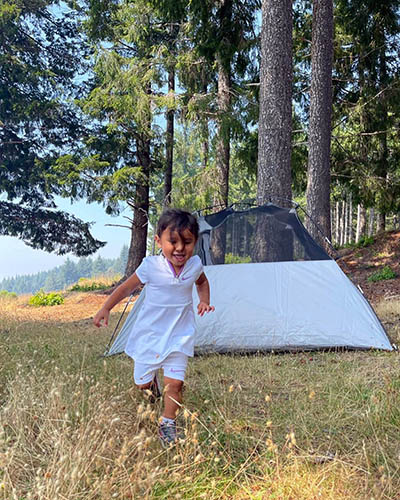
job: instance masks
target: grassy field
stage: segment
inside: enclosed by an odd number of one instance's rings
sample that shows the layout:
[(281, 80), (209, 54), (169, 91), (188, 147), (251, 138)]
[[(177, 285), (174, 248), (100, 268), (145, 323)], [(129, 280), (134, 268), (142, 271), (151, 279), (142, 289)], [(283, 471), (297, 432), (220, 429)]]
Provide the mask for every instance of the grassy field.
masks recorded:
[[(21, 302), (4, 298), (1, 302), (0, 400), (0, 500), (72, 500), (152, 498), (213, 499), (400, 499), (400, 371), (398, 354), (373, 351), (332, 353), (320, 352), (277, 355), (236, 356), (216, 355), (195, 359), (190, 363), (185, 393), (185, 407), (179, 418), (187, 438), (170, 451), (162, 449), (155, 435), (160, 407), (151, 407), (133, 386), (131, 361), (123, 356), (105, 360), (100, 356), (119, 314), (113, 315), (111, 328), (98, 330), (91, 326), (90, 314), (77, 313), (79, 303), (40, 309), (40, 314), (26, 306), (21, 314)], [(400, 301), (390, 300), (378, 304), (377, 311), (395, 342), (400, 342)], [(98, 309), (94, 299), (92, 314)]]

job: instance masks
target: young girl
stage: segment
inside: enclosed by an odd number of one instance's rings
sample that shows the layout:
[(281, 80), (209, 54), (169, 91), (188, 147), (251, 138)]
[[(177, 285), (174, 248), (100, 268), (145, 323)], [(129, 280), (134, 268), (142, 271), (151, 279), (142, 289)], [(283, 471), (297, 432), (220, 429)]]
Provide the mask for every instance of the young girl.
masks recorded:
[(107, 326), (111, 309), (124, 298), (128, 296), (140, 285), (146, 284), (146, 292), (144, 302), (126, 345), (125, 352), (134, 359), (134, 380), (141, 390), (150, 390), (154, 398), (161, 396), (156, 375), (159, 368), (163, 368), (165, 389), (164, 409), (159, 428), (159, 436), (163, 446), (175, 442), (177, 438), (175, 419), (182, 399), (182, 389), (189, 355), (193, 357), (195, 328), (192, 295), (193, 284), (196, 284), (199, 301), (197, 312), (201, 316), (215, 309), (210, 304), (209, 283), (204, 273), (200, 258), (193, 255), (199, 229), (196, 218), (189, 213), (178, 209), (168, 209), (159, 218), (155, 239), (157, 244), (162, 251), (162, 255), (148, 257), (144, 259), (134, 274), (116, 288), (93, 319), (94, 326), (100, 327), (102, 322)]

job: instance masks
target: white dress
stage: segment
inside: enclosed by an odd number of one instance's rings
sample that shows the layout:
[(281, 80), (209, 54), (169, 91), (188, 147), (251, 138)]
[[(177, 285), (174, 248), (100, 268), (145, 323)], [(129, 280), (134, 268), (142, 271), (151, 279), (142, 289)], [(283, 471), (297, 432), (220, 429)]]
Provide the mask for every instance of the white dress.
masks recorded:
[(195, 327), (192, 294), (193, 285), (204, 270), (199, 256), (192, 256), (185, 264), (178, 277), (170, 263), (163, 255), (146, 257), (137, 269), (136, 273), (140, 281), (147, 286), (144, 302), (129, 336), (124, 352), (140, 363), (153, 364), (159, 363), (173, 352), (181, 352), (189, 356), (194, 356), (194, 345)]

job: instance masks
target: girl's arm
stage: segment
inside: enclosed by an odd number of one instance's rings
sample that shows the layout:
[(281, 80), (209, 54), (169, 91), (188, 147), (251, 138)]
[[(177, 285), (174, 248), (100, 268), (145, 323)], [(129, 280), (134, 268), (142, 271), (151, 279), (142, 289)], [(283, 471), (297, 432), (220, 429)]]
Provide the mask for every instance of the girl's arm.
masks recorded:
[(208, 280), (206, 276), (203, 272), (200, 276), (195, 283), (196, 285), (198, 295), (200, 301), (197, 307), (199, 316), (202, 316), (206, 312), (214, 311), (215, 310), (214, 306), (210, 306), (209, 301), (210, 303), (210, 289)]
[(103, 326), (101, 323), (104, 318), (104, 326), (107, 326), (110, 312), (113, 307), (117, 304), (124, 298), (130, 295), (142, 284), (136, 274), (137, 273), (133, 273), (130, 277), (117, 287), (107, 299), (101, 308), (93, 318), (93, 324), (97, 327)]

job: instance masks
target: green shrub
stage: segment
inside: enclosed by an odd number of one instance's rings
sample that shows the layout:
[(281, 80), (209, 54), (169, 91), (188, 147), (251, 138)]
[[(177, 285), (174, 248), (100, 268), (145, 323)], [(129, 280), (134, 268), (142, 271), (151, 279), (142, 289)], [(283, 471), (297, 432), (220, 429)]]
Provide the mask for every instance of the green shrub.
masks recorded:
[(121, 275), (117, 274), (112, 276), (97, 276), (94, 278), (80, 278), (77, 283), (73, 284), (69, 289), (69, 291), (86, 292), (94, 291), (99, 290), (106, 290), (108, 289), (121, 279)]
[(107, 285), (103, 283), (94, 282), (88, 283), (79, 283), (79, 280), (78, 283), (74, 284), (70, 289), (70, 291), (78, 291), (85, 292), (99, 290), (104, 290), (110, 288), (110, 285)]
[(391, 266), (386, 266), (381, 269), (381, 270), (374, 273), (369, 276), (367, 280), (369, 282), (374, 282), (378, 281), (391, 279), (396, 278), (396, 273), (389, 267)]
[(59, 305), (64, 303), (64, 298), (61, 294), (54, 292), (46, 293), (42, 290), (40, 290), (29, 299), (29, 304), (37, 307), (42, 306), (50, 306)]
[(354, 247), (358, 248), (365, 247), (372, 245), (374, 242), (375, 241), (373, 236), (361, 236), (361, 237)]
[(17, 298), (17, 294), (14, 292), (10, 292), (6, 290), (0, 290), (0, 298)]
[(232, 254), (233, 253), (228, 253), (226, 254), (225, 255), (225, 263), (228, 264), (251, 263), (251, 258), (250, 256), (244, 257), (237, 256)]

